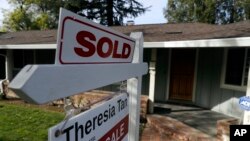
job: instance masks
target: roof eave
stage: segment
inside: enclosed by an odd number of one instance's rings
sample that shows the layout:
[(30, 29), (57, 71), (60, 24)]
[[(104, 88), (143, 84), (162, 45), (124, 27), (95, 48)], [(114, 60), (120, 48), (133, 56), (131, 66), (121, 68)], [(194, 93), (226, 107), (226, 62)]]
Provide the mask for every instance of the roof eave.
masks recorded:
[[(211, 39), (197, 40), (177, 41), (170, 41), (150, 42), (144, 42), (144, 48), (209, 48), (209, 47), (213, 48), (218, 47), (218, 48), (229, 47), (250, 47), (250, 37), (238, 37), (236, 38), (215, 39)], [(15, 45), (0, 45), (0, 49), (56, 49), (57, 45), (55, 44), (19, 44)]]
[(0, 49), (56, 49), (56, 44), (17, 44), (15, 45), (0, 45)]
[(236, 37), (238, 38), (233, 38), (217, 39), (213, 39), (195, 40), (179, 41), (175, 41), (157, 42), (144, 42), (144, 48), (204, 48), (213, 47), (211, 48), (217, 47), (221, 48), (226, 47), (249, 47), (250, 45), (250, 37)]

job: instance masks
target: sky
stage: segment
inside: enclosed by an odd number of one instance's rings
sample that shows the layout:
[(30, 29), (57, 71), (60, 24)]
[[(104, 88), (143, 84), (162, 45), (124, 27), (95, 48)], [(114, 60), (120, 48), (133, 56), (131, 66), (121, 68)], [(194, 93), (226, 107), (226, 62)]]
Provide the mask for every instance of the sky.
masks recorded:
[[(145, 14), (141, 15), (136, 18), (129, 19), (125, 19), (125, 24), (128, 20), (132, 20), (136, 23), (134, 24), (147, 24), (162, 23), (166, 23), (166, 20), (163, 15), (163, 8), (166, 7), (167, 1), (168, 0), (138, 0), (138, 2), (141, 2), (144, 6), (145, 7), (151, 6), (151, 8)], [(8, 9), (12, 8), (10, 6), (6, 0), (0, 0), (0, 25), (2, 25), (3, 16), (2, 9)]]
[(3, 9), (9, 9), (10, 7), (7, 1), (5, 0), (0, 0), (0, 25), (2, 25), (3, 15), (3, 11), (2, 13)]
[[(161, 23), (166, 23), (166, 19), (164, 17), (163, 12), (163, 8), (165, 8), (167, 4), (167, 0), (139, 0), (137, 1), (143, 3), (144, 7), (152, 6), (149, 10), (148, 12), (147, 10), (145, 14), (138, 17), (134, 19), (130, 19), (130, 20), (134, 20), (135, 24), (144, 24)], [(126, 20), (125, 21), (126, 23)]]

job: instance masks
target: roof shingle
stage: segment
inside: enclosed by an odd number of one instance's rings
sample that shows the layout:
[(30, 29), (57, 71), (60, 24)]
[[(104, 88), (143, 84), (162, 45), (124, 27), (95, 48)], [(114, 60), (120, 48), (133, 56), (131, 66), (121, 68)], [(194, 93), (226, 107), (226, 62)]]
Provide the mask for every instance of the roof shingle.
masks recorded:
[[(115, 26), (110, 28), (114, 28), (113, 29), (128, 35), (132, 32), (143, 32), (144, 37), (144, 41), (148, 42), (171, 41), (197, 40), (202, 39), (218, 39), (223, 38), (246, 37), (250, 37), (250, 21), (243, 21), (241, 22), (225, 25), (215, 25), (200, 23), (190, 23), (168, 24), (152, 24), (144, 25), (122, 26)], [(10, 32), (4, 33), (0, 33), (0, 45), (17, 44), (51, 44), (56, 43), (57, 30), (52, 30), (36, 31), (30, 31)]]

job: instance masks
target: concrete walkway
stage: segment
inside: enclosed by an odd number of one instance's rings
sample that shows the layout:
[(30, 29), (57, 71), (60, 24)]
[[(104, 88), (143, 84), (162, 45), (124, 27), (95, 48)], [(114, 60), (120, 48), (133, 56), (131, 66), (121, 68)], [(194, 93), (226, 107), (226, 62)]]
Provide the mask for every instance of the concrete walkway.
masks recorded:
[(148, 123), (143, 132), (141, 137), (141, 141), (197, 141), (207, 141), (216, 140), (217, 128), (216, 130), (217, 121), (224, 119), (231, 119), (231, 117), (209, 110), (194, 106), (187, 106), (172, 104), (155, 104), (155, 110), (154, 114), (147, 116)]

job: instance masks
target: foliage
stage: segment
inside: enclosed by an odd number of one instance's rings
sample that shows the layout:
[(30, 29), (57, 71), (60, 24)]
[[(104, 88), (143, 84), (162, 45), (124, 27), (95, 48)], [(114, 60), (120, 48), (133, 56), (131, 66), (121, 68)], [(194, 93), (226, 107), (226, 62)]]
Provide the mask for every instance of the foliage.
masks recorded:
[(149, 7), (145, 8), (144, 9), (143, 5), (135, 0), (8, 0), (9, 3), (14, 7), (13, 11), (8, 12), (5, 14), (3, 24), (5, 29), (12, 31), (26, 30), (37, 29), (43, 30), (48, 29), (52, 29), (57, 27), (59, 15), (59, 8), (63, 7), (87, 18), (101, 23), (101, 24), (110, 26), (115, 25), (123, 25), (123, 19), (126, 17), (136, 17), (145, 12)]
[(34, 140), (39, 141), (43, 141), (47, 140), (48, 136), (48, 128), (53, 126), (63, 120), (63, 116), (64, 117), (62, 113), (47, 111), (40, 109), (32, 107), (28, 107), (23, 105), (20, 105), (8, 104), (0, 101), (0, 133), (0, 141), (9, 141), (7, 140), (16, 141), (29, 141)]
[(250, 0), (239, 0), (241, 1), (235, 0), (202, 0), (204, 1), (196, 0), (169, 0), (168, 3), (167, 8), (164, 9), (164, 13), (165, 17), (170, 23), (189, 22), (201, 22), (215, 24), (224, 24), (236, 22), (248, 19), (250, 18)]
[(88, 18), (89, 19), (99, 21), (101, 24), (110, 26), (115, 25), (123, 25), (123, 19), (126, 17), (136, 17), (146, 12), (149, 8), (149, 7), (144, 8), (143, 5), (135, 0), (74, 0), (76, 1), (69, 0), (65, 0), (64, 7), (78, 14)]
[(4, 20), (3, 23), (7, 29), (10, 28), (14, 30), (30, 30), (28, 29), (32, 28), (32, 23), (31, 19), (32, 15), (26, 12), (25, 9), (19, 8), (16, 9), (12, 12), (8, 14), (8, 16), (9, 18)]
[(44, 1), (38, 0), (8, 0), (9, 3), (14, 7), (13, 11), (7, 12), (5, 12), (3, 23), (4, 29), (11, 31), (29, 30), (34, 29), (41, 29), (39, 30), (55, 28), (57, 24), (57, 18), (54, 12), (56, 11), (58, 13), (60, 5), (58, 2), (59, 0), (54, 1), (52, 0), (42, 0)]

